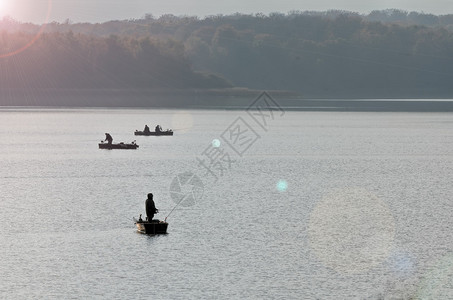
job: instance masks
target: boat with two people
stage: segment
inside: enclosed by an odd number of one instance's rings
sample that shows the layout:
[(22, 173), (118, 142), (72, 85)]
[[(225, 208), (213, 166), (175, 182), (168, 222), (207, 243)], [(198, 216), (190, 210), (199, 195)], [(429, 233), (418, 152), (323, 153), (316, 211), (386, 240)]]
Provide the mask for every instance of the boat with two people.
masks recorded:
[(143, 131), (136, 130), (134, 134), (137, 136), (173, 136), (173, 131), (170, 129), (163, 131), (161, 126), (156, 124), (155, 131), (150, 131), (148, 125), (145, 125), (145, 127)]

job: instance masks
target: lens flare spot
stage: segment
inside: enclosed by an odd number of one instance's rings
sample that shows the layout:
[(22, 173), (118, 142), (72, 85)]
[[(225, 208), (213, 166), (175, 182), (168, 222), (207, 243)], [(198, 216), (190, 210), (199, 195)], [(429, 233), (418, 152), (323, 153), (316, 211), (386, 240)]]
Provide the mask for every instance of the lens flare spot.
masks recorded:
[(221, 143), (219, 139), (214, 139), (212, 142), (212, 146), (216, 148), (220, 147)]
[(285, 192), (287, 190), (288, 186), (288, 185), (287, 181), (283, 180), (279, 180), (277, 183), (276, 187), (279, 192)]
[[(16, 44), (9, 47), (3, 47), (0, 51), (0, 58), (4, 58), (8, 57), (13, 56), (22, 52), (34, 44), (41, 36), (44, 31), (46, 26), (49, 22), (49, 18), (51, 14), (52, 8), (52, 0), (45, 1), (41, 1), (33, 10), (33, 14), (36, 16), (41, 15), (42, 21), (36, 23), (41, 23), (41, 24), (37, 33), (23, 34)], [(16, 3), (10, 1), (4, 0), (0, 0), (0, 17), (4, 17), (6, 15), (14, 14)]]
[(389, 259), (389, 263), (391, 268), (395, 274), (401, 277), (407, 277), (413, 274), (415, 269), (415, 266), (413, 257), (409, 254), (404, 252), (398, 251), (392, 254)]
[(171, 121), (173, 131), (177, 131), (179, 133), (185, 133), (191, 130), (193, 126), (194, 122), (193, 119), (192, 114), (191, 114), (187, 112), (178, 112), (172, 115), (172, 123)]
[(453, 299), (453, 252), (443, 257), (438, 262), (433, 264), (428, 273), (423, 276), (423, 279), (418, 289), (417, 295), (416, 299)]
[(380, 200), (376, 195), (362, 188), (345, 188), (328, 194), (318, 203), (311, 213), (308, 228), (308, 234), (311, 248), (313, 252), (323, 264), (339, 272), (358, 273), (371, 268), (385, 261), (391, 254), (394, 242), (395, 232), (395, 222), (390, 210), (384, 201)]
[(10, 13), (10, 9), (9, 4), (7, 0), (0, 0), (0, 17), (8, 16)]

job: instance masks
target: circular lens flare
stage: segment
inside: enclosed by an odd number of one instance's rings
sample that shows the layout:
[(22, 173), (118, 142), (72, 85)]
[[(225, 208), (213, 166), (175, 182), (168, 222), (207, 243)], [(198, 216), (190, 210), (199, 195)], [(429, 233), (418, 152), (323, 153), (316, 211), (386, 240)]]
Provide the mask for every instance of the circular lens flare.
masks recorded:
[(325, 196), (315, 207), (311, 213), (308, 228), (308, 234), (311, 248), (313, 252), (324, 265), (342, 273), (358, 273), (368, 270), (384, 261), (390, 256), (396, 232), (395, 221), (387, 204), (372, 193), (365, 189), (352, 187), (333, 191)]
[(191, 130), (194, 125), (194, 121), (191, 113), (183, 111), (181, 111), (172, 115), (172, 119), (171, 123), (172, 125), (173, 131), (178, 131), (178, 134), (183, 134)]
[(287, 190), (288, 186), (288, 185), (287, 181), (282, 179), (283, 180), (279, 180), (276, 186), (276, 187), (279, 192), (283, 192)]
[[(0, 53), (0, 58), (4, 58), (16, 55), (22, 52), (28, 48), (36, 42), (44, 31), (45, 27), (49, 20), (51, 11), (52, 9), (52, 0), (48, 0), (47, 3), (47, 8), (46, 13), (45, 20), (40, 27), (37, 33), (27, 42), (23, 45), (15, 49), (11, 49), (7, 48), (6, 52), (2, 53), (1, 51)], [(6, 5), (4, 0), (0, 0), (0, 14), (2, 13), (2, 9), (5, 8)]]
[(220, 147), (221, 143), (219, 139), (214, 139), (212, 142), (212, 146), (216, 148)]

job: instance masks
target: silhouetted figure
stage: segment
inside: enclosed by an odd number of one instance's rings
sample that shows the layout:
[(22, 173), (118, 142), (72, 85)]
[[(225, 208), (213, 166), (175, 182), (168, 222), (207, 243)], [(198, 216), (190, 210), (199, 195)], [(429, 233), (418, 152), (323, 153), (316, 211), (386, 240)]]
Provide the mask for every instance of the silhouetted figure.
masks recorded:
[(158, 124), (155, 128), (155, 132), (161, 132), (161, 126), (159, 125)]
[(150, 132), (150, 127), (149, 129), (148, 125), (145, 125), (144, 132)]
[(148, 197), (145, 202), (145, 208), (148, 222), (149, 221), (151, 221), (154, 216), (154, 214), (158, 212), (158, 209), (156, 209), (155, 204), (153, 200), (153, 195), (154, 194), (150, 193), (147, 195)]
[(113, 139), (112, 137), (109, 133), (105, 133), (106, 136), (105, 141), (109, 142), (108, 143), (108, 144), (112, 144)]

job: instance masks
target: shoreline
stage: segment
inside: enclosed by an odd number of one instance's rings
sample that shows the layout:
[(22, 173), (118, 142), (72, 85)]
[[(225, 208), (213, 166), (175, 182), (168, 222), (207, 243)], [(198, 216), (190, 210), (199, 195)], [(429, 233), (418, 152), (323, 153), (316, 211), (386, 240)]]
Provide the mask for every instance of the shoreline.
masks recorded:
[[(68, 89), (0, 90), (0, 108), (38, 108), (125, 108), (138, 109), (142, 108), (159, 109), (200, 109), (239, 110), (247, 109), (264, 91), (241, 88), (233, 88), (231, 89), (209, 90), (184, 90), (104, 89), (89, 90), (85, 89)], [(282, 109), (290, 111), (351, 111), (416, 112), (453, 112), (453, 98), (445, 97), (421, 98), (409, 97), (405, 98), (393, 97), (337, 97), (333, 98), (327, 97), (310, 97), (289, 91), (266, 91), (275, 102), (275, 109)]]

